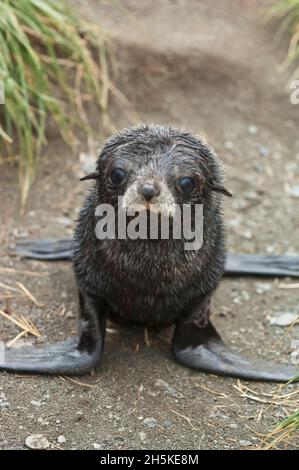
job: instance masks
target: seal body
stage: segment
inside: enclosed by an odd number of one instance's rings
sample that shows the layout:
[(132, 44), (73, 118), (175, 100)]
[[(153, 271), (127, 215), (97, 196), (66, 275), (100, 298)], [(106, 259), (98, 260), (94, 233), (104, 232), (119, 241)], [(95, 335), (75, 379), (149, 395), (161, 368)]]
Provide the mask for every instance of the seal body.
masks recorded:
[[(98, 179), (84, 203), (74, 235), (73, 264), (79, 289), (85, 292), (105, 297), (111, 310), (110, 315), (113, 320), (151, 326), (172, 324), (200, 298), (212, 293), (217, 286), (224, 272), (225, 256), (224, 234), (219, 195), (209, 185), (222, 185), (222, 173), (220, 163), (214, 152), (190, 134), (169, 127), (142, 126), (122, 132), (117, 138), (108, 142), (102, 152), (97, 164)], [(127, 193), (132, 194), (131, 187), (136, 185), (136, 178), (141, 185), (153, 179), (161, 189), (158, 202), (171, 199), (180, 206), (189, 203), (203, 205), (203, 244), (199, 250), (185, 250), (184, 239), (108, 240), (97, 240), (95, 227), (96, 221), (95, 215), (96, 207), (100, 204), (116, 204), (116, 196), (126, 197)], [(109, 169), (117, 165), (125, 165), (129, 175), (128, 182), (119, 189), (109, 187)], [(178, 191), (175, 182), (179, 176), (185, 174), (193, 176), (196, 186), (191, 194), (185, 195)], [(139, 197), (138, 190), (134, 195), (130, 197), (133, 205)], [(203, 325), (209, 319), (202, 318)]]
[[(223, 185), (223, 174), (220, 162), (213, 151), (198, 138), (182, 130), (162, 126), (144, 125), (128, 129), (112, 137), (104, 147), (98, 159), (95, 172), (83, 178), (95, 180), (81, 211), (73, 239), (72, 258), (79, 296), (78, 337), (41, 348), (30, 347), (14, 348), (4, 347), (0, 359), (0, 370), (47, 374), (83, 374), (100, 364), (103, 355), (107, 317), (122, 322), (151, 326), (175, 324), (171, 350), (178, 363), (190, 368), (215, 374), (254, 380), (286, 382), (299, 374), (297, 369), (291, 366), (271, 364), (254, 359), (250, 360), (230, 350), (225, 344), (209, 320), (211, 297), (224, 272), (225, 258), (224, 230), (221, 212), (221, 194), (230, 195)], [(98, 223), (103, 224), (102, 206), (113, 210), (114, 221), (118, 228), (123, 215), (119, 208), (129, 210), (125, 225), (128, 230), (136, 221), (134, 213), (139, 211), (147, 222), (155, 213), (174, 230), (180, 225), (178, 215), (184, 207), (190, 208), (190, 231), (198, 236), (198, 207), (202, 207), (203, 222), (200, 226), (201, 234), (200, 243), (186, 249), (186, 242), (190, 237), (184, 231), (181, 237), (164, 237), (162, 229), (158, 237), (148, 237), (148, 226), (142, 236), (108, 237), (99, 236)], [(53, 243), (45, 242), (30, 242), (24, 252), (40, 258), (47, 256), (51, 260), (59, 253), (63, 256), (69, 256), (68, 241)]]

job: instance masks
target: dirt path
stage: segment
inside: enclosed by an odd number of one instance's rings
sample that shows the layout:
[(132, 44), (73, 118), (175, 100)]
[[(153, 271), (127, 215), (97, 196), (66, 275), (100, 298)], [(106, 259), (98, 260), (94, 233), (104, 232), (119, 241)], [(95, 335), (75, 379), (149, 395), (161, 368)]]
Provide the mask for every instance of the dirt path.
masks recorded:
[[(228, 188), (234, 192), (234, 199), (225, 203), (229, 250), (238, 252), (299, 253), (298, 224), (298, 199), (288, 196), (287, 187), (299, 182), (299, 107), (291, 106), (285, 87), (286, 75), (277, 74), (277, 66), (284, 54), (273, 42), (273, 32), (261, 26), (259, 19), (260, 7), (270, 2), (246, 0), (197, 1), (167, 0), (142, 1), (128, 0), (122, 2), (134, 17), (112, 8), (108, 2), (71, 2), (113, 32), (114, 53), (119, 62), (115, 72), (119, 85), (133, 102), (143, 120), (176, 124), (203, 134), (225, 162)], [(266, 432), (296, 405), (268, 405), (258, 400), (267, 401), (277, 386), (262, 384), (248, 384), (256, 394), (255, 400), (244, 397), (236, 387), (238, 381), (196, 373), (175, 364), (169, 352), (170, 331), (150, 335), (150, 347), (145, 344), (143, 330), (111, 330), (108, 334), (103, 367), (99, 373), (79, 379), (84, 385), (61, 378), (24, 377), (2, 373), (0, 377), (0, 448), (23, 448), (27, 435), (44, 434), (53, 447), (90, 449), (95, 448), (236, 449), (261, 445), (259, 433)], [(76, 294), (70, 265), (62, 263), (49, 264), (15, 259), (7, 255), (10, 246), (20, 235), (40, 238), (69, 236), (86, 187), (75, 183), (81, 171), (78, 159), (55, 135), (51, 135), (37, 181), (31, 194), (26, 215), (19, 217), (16, 190), (16, 169), (1, 166), (0, 238), (1, 254), (0, 281), (14, 287), (16, 281), (22, 282), (45, 306), (38, 308), (23, 296), (7, 300), (0, 296), (0, 306), (31, 319), (43, 335), (41, 341), (55, 341), (75, 332)], [(298, 312), (298, 290), (287, 291), (278, 288), (276, 280), (241, 279), (225, 279), (215, 295), (213, 320), (228, 342), (243, 353), (289, 363), (293, 339), (299, 339), (297, 326), (275, 346), (284, 329), (269, 324), (268, 317), (278, 312)], [(12, 324), (0, 318), (0, 337), (9, 341), (19, 332)], [(128, 124), (126, 117), (113, 113), (119, 126)], [(32, 270), (36, 275), (23, 275), (20, 270)], [(288, 447), (293, 448), (299, 444), (296, 436)], [(2, 267), (13, 268), (19, 272), (3, 272)], [(66, 441), (58, 444), (57, 440), (62, 434)]]

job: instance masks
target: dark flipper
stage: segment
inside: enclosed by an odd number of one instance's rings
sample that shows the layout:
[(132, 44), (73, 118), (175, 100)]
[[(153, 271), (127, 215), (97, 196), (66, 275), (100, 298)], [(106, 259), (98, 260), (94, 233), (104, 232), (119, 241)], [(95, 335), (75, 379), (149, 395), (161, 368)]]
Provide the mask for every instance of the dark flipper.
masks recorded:
[(259, 381), (285, 382), (299, 376), (299, 367), (296, 369), (291, 366), (278, 365), (264, 361), (250, 360), (232, 351), (224, 344), (216, 330), (210, 322), (205, 326), (201, 327), (196, 325), (197, 321), (193, 313), (189, 318), (179, 321), (176, 327), (173, 340), (172, 350), (175, 357), (178, 362), (187, 367), (201, 371), (227, 376)]
[(242, 275), (282, 277), (299, 277), (299, 256), (273, 255), (264, 255), (228, 254), (225, 271), (225, 275)]
[(73, 338), (63, 342), (40, 348), (34, 347), (9, 348), (0, 343), (0, 370), (45, 374), (68, 374), (75, 375), (85, 373), (92, 368), (97, 367), (101, 359), (104, 343), (106, 323), (106, 313), (103, 309), (104, 305), (99, 299), (94, 299), (88, 296), (80, 294), (80, 314), (81, 312), (80, 325), (81, 329), (79, 338)]
[(23, 257), (35, 259), (56, 261), (59, 260), (71, 260), (71, 253), (72, 241), (71, 239), (51, 240), (52, 239), (35, 241), (29, 239), (20, 243), (19, 241), (14, 253)]
[[(225, 271), (225, 275), (245, 275), (269, 277), (281, 277), (285, 276), (292, 277), (299, 277), (299, 256), (256, 255), (238, 254), (228, 254)], [(24, 257), (43, 260), (67, 260), (71, 259), (71, 252), (72, 242), (69, 238), (62, 240), (46, 240), (36, 241), (28, 240), (19, 244), (16, 248), (15, 253)]]
[(90, 353), (78, 350), (78, 340), (75, 338), (64, 342), (51, 345), (44, 348), (31, 347), (11, 348), (4, 347), (4, 351), (0, 353), (0, 370), (13, 371), (17, 371), (29, 373), (50, 374), (80, 374), (84, 373), (89, 369), (95, 367), (99, 362), (101, 355), (101, 351), (100, 347)]

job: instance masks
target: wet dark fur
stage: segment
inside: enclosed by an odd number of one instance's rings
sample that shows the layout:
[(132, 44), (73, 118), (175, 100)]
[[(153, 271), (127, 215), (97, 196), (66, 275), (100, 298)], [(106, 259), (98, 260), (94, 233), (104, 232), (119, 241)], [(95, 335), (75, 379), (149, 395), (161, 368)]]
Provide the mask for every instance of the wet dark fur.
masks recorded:
[[(81, 211), (78, 224), (74, 235), (73, 264), (79, 289), (84, 292), (105, 298), (111, 308), (111, 317), (116, 320), (147, 325), (166, 325), (174, 323), (178, 316), (183, 314), (184, 310), (204, 296), (212, 293), (217, 286), (224, 272), (225, 258), (224, 234), (219, 195), (212, 188), (223, 185), (221, 165), (214, 153), (198, 139), (187, 133), (168, 127), (140, 126), (123, 132), (112, 138), (103, 149), (97, 163), (98, 177)], [(117, 196), (124, 193), (126, 186), (117, 191), (109, 182), (109, 170), (113, 165), (126, 165), (130, 173), (128, 184), (134, 180), (135, 169), (142, 165), (147, 165), (156, 177), (165, 179), (173, 193), (177, 204), (190, 203), (202, 203), (204, 212), (204, 243), (202, 249), (195, 251), (184, 251), (184, 240), (98, 240), (95, 234), (95, 209), (98, 204), (108, 203), (117, 205)], [(180, 194), (175, 184), (178, 171), (183, 175), (190, 173), (196, 177), (196, 189), (192, 196)], [(203, 324), (208, 319), (202, 318)]]
[[(81, 211), (73, 242), (72, 256), (79, 294), (79, 336), (62, 342), (40, 348), (31, 347), (15, 348), (4, 347), (0, 356), (0, 370), (47, 374), (83, 374), (100, 364), (103, 355), (107, 317), (123, 322), (147, 325), (164, 325), (175, 324), (171, 350), (175, 359), (184, 366), (201, 371), (253, 380), (286, 382), (299, 374), (295, 367), (247, 359), (232, 351), (226, 346), (209, 320), (211, 296), (223, 275), (225, 267), (225, 249), (223, 224), (220, 204), (221, 194), (230, 195), (223, 185), (222, 167), (214, 153), (199, 139), (180, 130), (167, 127), (146, 125), (126, 130), (112, 137), (99, 156), (96, 172), (84, 178), (96, 180)], [(117, 191), (109, 181), (112, 166), (124, 166), (129, 176), (127, 185), (134, 183), (137, 189), (141, 169), (146, 182), (148, 176), (155, 184), (165, 180), (168, 184), (162, 192), (171, 207), (173, 197), (177, 204), (191, 204), (202, 203), (204, 216), (202, 249), (187, 252), (184, 248), (185, 240), (130, 240), (99, 240), (95, 233), (96, 220), (95, 209), (99, 204), (108, 203), (116, 205), (118, 196), (124, 193), (126, 186)], [(35, 242), (30, 241), (21, 253), (42, 258), (48, 255), (54, 260), (60, 250), (62, 256), (66, 256), (65, 245), (69, 248), (68, 243), (47, 241)], [(178, 178), (190, 176), (196, 180), (195, 190), (189, 195), (182, 194), (177, 185)], [(269, 261), (281, 273), (291, 272), (298, 273), (298, 268), (288, 270), (292, 263), (283, 259)], [(268, 259), (262, 259), (263, 272), (269, 272)], [(247, 268), (251, 258), (245, 257), (242, 266)], [(234, 269), (238, 271), (238, 257)], [(230, 257), (232, 264), (237, 259)]]

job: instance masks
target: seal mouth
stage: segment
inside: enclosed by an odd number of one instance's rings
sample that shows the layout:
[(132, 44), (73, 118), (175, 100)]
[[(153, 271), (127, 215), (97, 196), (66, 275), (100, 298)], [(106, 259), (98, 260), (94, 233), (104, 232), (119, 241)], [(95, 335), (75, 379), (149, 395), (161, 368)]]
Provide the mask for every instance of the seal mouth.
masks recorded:
[(126, 208), (128, 212), (132, 213), (133, 212), (137, 213), (141, 213), (145, 211), (149, 214), (151, 213), (157, 215), (167, 216), (171, 218), (173, 218), (174, 214), (174, 209), (170, 208), (167, 204), (165, 208), (162, 206), (164, 205), (147, 202), (143, 202), (145, 203), (141, 203), (134, 205), (130, 205), (130, 206)]

